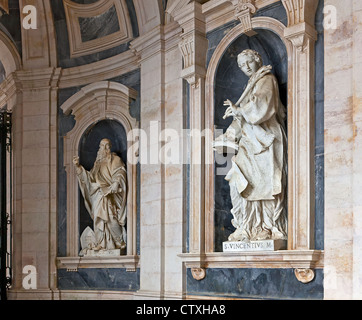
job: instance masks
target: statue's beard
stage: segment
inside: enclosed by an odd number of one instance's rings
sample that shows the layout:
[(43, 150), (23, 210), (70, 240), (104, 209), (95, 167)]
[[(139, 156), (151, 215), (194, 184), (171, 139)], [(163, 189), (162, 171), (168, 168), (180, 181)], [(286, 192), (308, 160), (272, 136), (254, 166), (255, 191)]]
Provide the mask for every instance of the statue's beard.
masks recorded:
[(105, 149), (100, 149), (97, 154), (97, 156), (96, 161), (101, 162), (99, 161), (103, 161), (109, 158), (111, 154), (110, 151), (104, 150)]

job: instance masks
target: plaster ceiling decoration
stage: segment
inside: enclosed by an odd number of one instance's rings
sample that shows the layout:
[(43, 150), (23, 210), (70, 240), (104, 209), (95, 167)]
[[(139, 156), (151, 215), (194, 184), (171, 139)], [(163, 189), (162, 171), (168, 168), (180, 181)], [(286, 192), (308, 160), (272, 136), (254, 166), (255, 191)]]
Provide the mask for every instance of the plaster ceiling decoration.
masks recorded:
[(70, 51), (71, 58), (87, 55), (106, 50), (128, 42), (132, 39), (132, 28), (127, 7), (125, 0), (100, 0), (94, 3), (88, 4), (79, 4), (69, 0), (63, 0), (65, 11), (68, 30)]

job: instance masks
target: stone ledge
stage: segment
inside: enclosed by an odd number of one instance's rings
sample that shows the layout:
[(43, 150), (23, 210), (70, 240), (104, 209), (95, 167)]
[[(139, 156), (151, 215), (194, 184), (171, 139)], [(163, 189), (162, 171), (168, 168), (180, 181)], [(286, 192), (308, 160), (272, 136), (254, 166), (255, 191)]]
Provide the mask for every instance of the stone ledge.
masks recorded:
[(314, 250), (279, 250), (281, 251), (269, 252), (248, 252), (234, 253), (220, 252), (201, 254), (185, 253), (178, 255), (187, 268), (272, 268), (313, 269), (319, 269), (324, 267), (324, 251)]
[(115, 256), (111, 257), (57, 257), (57, 267), (60, 269), (66, 269), (70, 272), (76, 272), (80, 268), (125, 268), (129, 272), (135, 272), (138, 267), (139, 269), (139, 256)]

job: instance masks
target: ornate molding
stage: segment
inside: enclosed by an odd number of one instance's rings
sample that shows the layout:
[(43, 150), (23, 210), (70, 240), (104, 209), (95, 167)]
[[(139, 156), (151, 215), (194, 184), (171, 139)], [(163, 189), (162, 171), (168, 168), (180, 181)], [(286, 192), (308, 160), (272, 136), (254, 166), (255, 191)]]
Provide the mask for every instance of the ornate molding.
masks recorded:
[(175, 14), (174, 18), (180, 25), (183, 30), (183, 34), (181, 36), (181, 40), (179, 44), (179, 48), (182, 55), (184, 64), (181, 76), (194, 88), (198, 88), (199, 82), (200, 79), (204, 79), (206, 74), (206, 54), (208, 46), (208, 42), (206, 38), (206, 29), (205, 18), (202, 12), (202, 6), (196, 2), (192, 2), (187, 7), (183, 6), (182, 9), (174, 13)]
[(195, 51), (195, 42), (194, 37), (190, 36), (182, 38), (182, 39), (179, 44), (179, 48), (181, 52), (183, 58), (184, 64), (184, 69), (191, 67), (195, 63), (195, 59), (194, 55)]
[(15, 45), (11, 39), (2, 31), (0, 29), (0, 59), (4, 67), (6, 76), (8, 76), (13, 72), (22, 68), (22, 60), (18, 51)]
[(16, 105), (16, 94), (20, 92), (20, 88), (21, 88), (19, 80), (17, 78), (15, 73), (11, 73), (0, 85), (0, 109), (1, 109), (6, 106), (8, 110), (12, 111), (13, 109)]
[(161, 1), (155, 0), (135, 0), (133, 1), (137, 17), (139, 30), (141, 36), (149, 32), (154, 28), (158, 26), (163, 24), (163, 14), (162, 16), (163, 9), (161, 9)]
[(284, 268), (288, 268), (300, 270), (319, 269), (324, 267), (324, 252), (316, 250), (279, 250), (281, 251), (269, 252), (255, 252), (233, 253), (218, 252), (202, 254), (192, 253), (188, 253), (180, 254), (179, 256), (187, 268), (196, 269), (219, 268), (269, 268), (273, 269)]
[[(205, 2), (202, 6), (202, 11), (205, 16), (207, 32), (209, 32), (217, 28), (230, 22), (236, 18), (235, 12), (235, 8), (234, 3), (236, 6), (239, 0), (230, 0), (226, 1), (209, 1)], [(255, 0), (253, 3), (257, 11), (258, 10), (264, 7), (280, 1), (281, 0)]]
[(305, 22), (311, 25), (315, 25), (314, 24), (316, 9), (318, 5), (318, 1), (312, 0), (282, 0), (282, 4), (284, 5), (287, 15), (288, 19), (288, 26), (292, 26), (301, 23)]
[(183, 57), (184, 65), (181, 75), (193, 88), (198, 88), (200, 83), (200, 79), (204, 79), (206, 74), (205, 67), (202, 67), (200, 61), (196, 61), (197, 58), (195, 49), (197, 40), (193, 34), (191, 35), (184, 36), (179, 44), (179, 48)]
[(161, 51), (165, 50), (165, 45), (164, 26), (160, 25), (143, 35), (139, 37), (132, 41), (130, 45), (130, 49), (137, 58), (139, 64), (157, 54)]
[(42, 68), (44, 69), (28, 70), (26, 71), (22, 70), (14, 72), (14, 77), (18, 83), (20, 88), (24, 90), (42, 89), (57, 88), (58, 86), (61, 73), (61, 68)]
[(286, 28), (284, 34), (285, 37), (292, 42), (293, 46), (297, 48), (298, 51), (302, 51), (303, 52), (307, 48), (310, 41), (315, 42), (317, 39), (317, 33), (315, 29), (308, 24), (304, 22), (299, 24)]
[(310, 282), (314, 280), (315, 276), (315, 274), (313, 270), (311, 269), (306, 269), (302, 268), (304, 269), (295, 269), (294, 272), (297, 279), (304, 284), (310, 283)]
[(288, 26), (285, 30), (285, 37), (289, 39), (297, 49), (299, 51), (304, 51), (310, 41), (317, 41), (317, 33), (314, 27), (315, 22), (315, 17), (318, 1), (310, 0), (281, 0), (284, 6), (287, 14), (288, 20)]
[(256, 13), (257, 9), (255, 5), (255, 0), (231, 0), (235, 8), (235, 13), (234, 13), (237, 19), (239, 19), (242, 25), (243, 33), (244, 33), (249, 36), (253, 36), (257, 33), (252, 29), (252, 23), (251, 21), (252, 15)]
[(81, 268), (126, 268), (126, 272), (135, 272), (138, 267), (139, 269), (139, 256), (136, 255), (134, 256), (104, 257), (100, 258), (98, 257), (57, 257), (57, 267), (61, 269), (64, 268), (69, 272), (77, 272)]
[[(125, 0), (115, 1), (117, 0), (103, 0), (88, 4), (79, 4), (69, 0), (63, 0), (68, 30), (70, 49), (70, 54), (72, 58), (86, 55), (112, 48), (116, 46), (127, 42), (132, 39), (132, 28)], [(99, 38), (91, 39), (87, 40), (83, 39), (80, 22), (80, 19), (95, 19), (114, 9), (115, 11), (119, 27), (118, 30)]]
[(59, 88), (65, 88), (83, 85), (108, 79), (110, 79), (135, 70), (139, 68), (138, 59), (133, 52), (130, 50), (127, 51), (107, 59), (101, 60), (87, 65), (64, 69), (62, 71), (59, 83)]

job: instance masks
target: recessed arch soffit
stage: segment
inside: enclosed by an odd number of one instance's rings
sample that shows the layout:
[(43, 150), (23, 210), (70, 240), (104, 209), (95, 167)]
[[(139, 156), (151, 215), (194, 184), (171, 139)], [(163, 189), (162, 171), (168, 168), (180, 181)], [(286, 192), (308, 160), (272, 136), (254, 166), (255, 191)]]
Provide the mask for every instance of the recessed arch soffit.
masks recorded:
[[(127, 43), (136, 36), (146, 33), (155, 27), (161, 24), (163, 20), (163, 13), (162, 0), (96, 0), (85, 5), (83, 1), (69, 0), (63, 0), (67, 24), (70, 48), (70, 54), (72, 58), (91, 54), (109, 49)], [(131, 17), (136, 17), (136, 21), (132, 20)]]
[(133, 33), (131, 21), (126, 0), (101, 0), (86, 4), (70, 0), (63, 0), (65, 14), (68, 32), (70, 52), (70, 57), (73, 58), (92, 54), (119, 46), (130, 41), (133, 37)]

